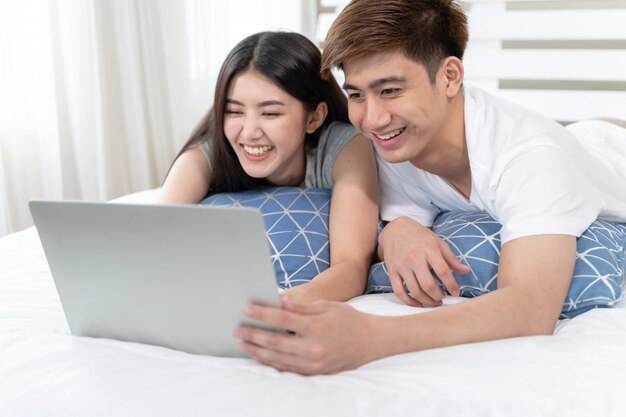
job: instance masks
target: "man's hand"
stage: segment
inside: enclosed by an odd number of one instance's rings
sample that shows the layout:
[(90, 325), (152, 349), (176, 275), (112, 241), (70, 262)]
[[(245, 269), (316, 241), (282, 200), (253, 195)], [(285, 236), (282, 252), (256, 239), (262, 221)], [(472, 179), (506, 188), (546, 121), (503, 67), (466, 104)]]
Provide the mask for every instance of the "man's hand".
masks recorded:
[(282, 309), (249, 305), (245, 310), (246, 316), (280, 328), (291, 330), (290, 334), (278, 333), (251, 327), (239, 327), (233, 334), (242, 341), (240, 347), (258, 361), (282, 371), (290, 371), (305, 375), (333, 373), (354, 368), (371, 361), (396, 354), (459, 344), (522, 336), (552, 334), (571, 280), (576, 254), (576, 237), (567, 235), (537, 235), (515, 239), (503, 245), (500, 262), (498, 290), (445, 308), (422, 313), (402, 316), (378, 316), (362, 313), (347, 305), (335, 302), (321, 301), (309, 304), (296, 304), (286, 298), (282, 299)]
[(297, 304), (284, 297), (281, 301), (283, 309), (264, 307), (253, 305), (246, 308), (243, 313), (248, 317), (259, 320), (276, 327), (291, 330), (288, 334), (273, 332), (251, 327), (240, 327), (234, 331), (234, 336), (242, 340), (240, 349), (248, 353), (256, 360), (279, 370), (293, 372), (305, 375), (334, 373), (355, 368), (360, 365), (388, 354), (374, 342), (383, 329), (378, 325), (379, 317), (362, 313), (345, 304), (334, 302), (323, 301), (307, 304)]
[(425, 306), (430, 307), (440, 305), (445, 294), (439, 286), (433, 273), (440, 279), (449, 293), (455, 296), (459, 296), (459, 287), (451, 271), (463, 274), (471, 272), (470, 268), (459, 261), (451, 251), (447, 244), (431, 230), (406, 217), (401, 217), (386, 225), (379, 237), (381, 256), (385, 263), (395, 295), (406, 304), (420, 307)]

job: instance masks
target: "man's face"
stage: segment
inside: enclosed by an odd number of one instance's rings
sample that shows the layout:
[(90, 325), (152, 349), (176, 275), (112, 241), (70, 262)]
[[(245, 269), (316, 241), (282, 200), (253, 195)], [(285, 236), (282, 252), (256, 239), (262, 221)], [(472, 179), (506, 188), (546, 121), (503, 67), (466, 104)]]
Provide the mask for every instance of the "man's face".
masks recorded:
[(391, 163), (410, 161), (419, 166), (424, 161), (437, 157), (437, 139), (441, 133), (448, 110), (448, 100), (445, 93), (445, 80), (441, 82), (439, 73), (435, 85), (431, 83), (425, 67), (409, 59), (400, 51), (373, 54), (345, 62), (343, 66), (345, 77), (344, 88), (348, 95), (349, 118), (353, 125), (373, 141), (381, 157)]

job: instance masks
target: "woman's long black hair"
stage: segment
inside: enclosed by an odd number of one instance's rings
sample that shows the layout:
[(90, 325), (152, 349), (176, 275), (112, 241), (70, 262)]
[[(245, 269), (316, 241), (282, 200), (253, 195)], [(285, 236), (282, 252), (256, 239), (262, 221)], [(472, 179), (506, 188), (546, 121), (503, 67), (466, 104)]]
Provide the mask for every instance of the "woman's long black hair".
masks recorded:
[(334, 121), (348, 122), (347, 106), (345, 97), (334, 79), (325, 80), (320, 76), (321, 55), (319, 49), (303, 35), (290, 32), (260, 32), (244, 39), (233, 48), (224, 61), (217, 80), (213, 105), (195, 129), (177, 157), (191, 147), (207, 140), (211, 151), (209, 194), (258, 188), (270, 184), (264, 179), (250, 177), (245, 173), (223, 130), (226, 96), (232, 79), (237, 75), (248, 70), (253, 70), (264, 76), (287, 93), (301, 102), (307, 111), (314, 111), (320, 102), (325, 102), (328, 107), (328, 114), (322, 125), (313, 133), (306, 135), (305, 148), (315, 147), (322, 130)]

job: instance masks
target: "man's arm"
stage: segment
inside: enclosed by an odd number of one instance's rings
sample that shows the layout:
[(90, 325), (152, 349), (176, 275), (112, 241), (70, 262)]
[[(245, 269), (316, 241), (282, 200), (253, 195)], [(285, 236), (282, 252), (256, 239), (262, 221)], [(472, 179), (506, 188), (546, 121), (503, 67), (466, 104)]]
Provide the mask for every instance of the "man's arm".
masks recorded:
[(258, 361), (281, 370), (307, 374), (333, 373), (353, 368), (376, 359), (396, 354), (452, 345), (522, 336), (551, 334), (558, 319), (572, 275), (575, 260), (576, 238), (568, 235), (538, 235), (513, 240), (503, 245), (499, 271), (499, 287), (496, 291), (461, 303), (420, 314), (396, 317), (383, 317), (361, 313), (346, 305), (329, 302), (299, 305), (283, 300), (283, 310), (250, 305), (245, 311), (247, 316), (296, 332), (290, 336), (247, 327), (238, 328), (234, 335), (242, 340), (241, 349), (249, 353)]

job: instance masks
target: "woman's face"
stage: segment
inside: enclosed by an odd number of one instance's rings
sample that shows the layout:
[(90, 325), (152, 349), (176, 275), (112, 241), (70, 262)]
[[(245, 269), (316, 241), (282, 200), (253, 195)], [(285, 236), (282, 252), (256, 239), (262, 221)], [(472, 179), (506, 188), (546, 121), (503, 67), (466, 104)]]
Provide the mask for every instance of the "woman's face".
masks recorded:
[(255, 178), (264, 178), (274, 185), (300, 185), (304, 179), (306, 163), (304, 147), (305, 136), (311, 117), (300, 101), (291, 96), (257, 72), (249, 70), (236, 75), (233, 79), (227, 92), (223, 126), (225, 135), (236, 154), (242, 167), (247, 174)]

